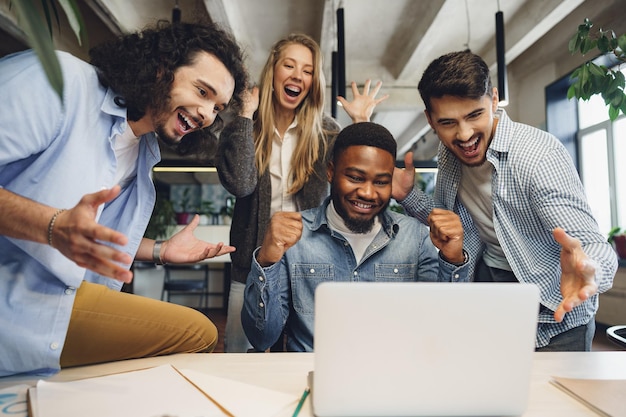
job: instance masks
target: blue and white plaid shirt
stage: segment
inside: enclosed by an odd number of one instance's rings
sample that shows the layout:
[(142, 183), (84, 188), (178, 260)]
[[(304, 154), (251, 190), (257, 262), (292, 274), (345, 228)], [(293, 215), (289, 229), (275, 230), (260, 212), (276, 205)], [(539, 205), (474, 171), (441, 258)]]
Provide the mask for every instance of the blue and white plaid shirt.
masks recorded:
[[(596, 278), (599, 294), (611, 288), (617, 265), (617, 258), (615, 252), (601, 233), (588, 205), (583, 186), (569, 154), (557, 138), (546, 132), (511, 120), (503, 109), (499, 109), (496, 115), (499, 119), (494, 137), (487, 152), (487, 160), (493, 164), (492, 191), (494, 228), (500, 244), (515, 275), (520, 282), (537, 284), (540, 289), (542, 306), (539, 314), (536, 347), (546, 346), (552, 337), (572, 328), (588, 323), (594, 316), (598, 307), (598, 295), (593, 296), (565, 316), (561, 323), (556, 323), (552, 315), (562, 300), (560, 289), (560, 247), (551, 234), (554, 228), (561, 227), (570, 235), (580, 240), (585, 253), (597, 263)], [(470, 274), (473, 278), (475, 267), (485, 248), (470, 214), (457, 197), (461, 174), (461, 164), (451, 151), (440, 144), (438, 159), (438, 175), (434, 200), (419, 190), (414, 190), (401, 202), (407, 213), (425, 223), (428, 215), (434, 206), (451, 210), (460, 215), (465, 230), (465, 250), (469, 253), (472, 264)]]

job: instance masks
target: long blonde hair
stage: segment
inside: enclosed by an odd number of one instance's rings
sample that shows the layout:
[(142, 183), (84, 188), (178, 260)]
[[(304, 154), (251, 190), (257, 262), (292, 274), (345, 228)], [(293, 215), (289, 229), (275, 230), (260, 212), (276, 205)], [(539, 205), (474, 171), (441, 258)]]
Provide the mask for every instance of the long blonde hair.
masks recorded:
[(326, 135), (322, 126), (324, 102), (325, 82), (322, 66), (322, 58), (319, 46), (311, 37), (303, 34), (292, 34), (274, 44), (261, 74), (260, 87), (260, 99), (257, 119), (254, 126), (255, 148), (255, 161), (259, 174), (265, 173), (269, 166), (275, 123), (275, 119), (273, 103), (273, 92), (274, 70), (286, 47), (292, 44), (301, 44), (311, 51), (313, 59), (313, 75), (310, 89), (307, 95), (295, 111), (298, 122), (296, 133), (299, 139), (291, 159), (291, 168), (290, 172), (292, 184), (288, 192), (292, 194), (298, 192), (314, 172), (314, 165), (321, 153), (325, 153), (328, 145)]

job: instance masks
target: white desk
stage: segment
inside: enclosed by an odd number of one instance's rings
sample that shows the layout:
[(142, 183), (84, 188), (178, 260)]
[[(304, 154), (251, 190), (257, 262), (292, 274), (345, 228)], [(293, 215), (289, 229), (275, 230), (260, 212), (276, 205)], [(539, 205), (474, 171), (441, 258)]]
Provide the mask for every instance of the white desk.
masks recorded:
[[(215, 354), (182, 354), (170, 356), (118, 362), (106, 364), (66, 369), (47, 379), (51, 381), (67, 381), (132, 370), (136, 370), (169, 363), (176, 367), (191, 369), (217, 376), (236, 380), (292, 394), (298, 399), (306, 385), (307, 374), (313, 367), (313, 353), (259, 353), (237, 354), (213, 353)], [(566, 416), (570, 417), (585, 416), (598, 416), (593, 411), (549, 382), (552, 376), (577, 378), (626, 379), (626, 352), (609, 352), (571, 353), (536, 353), (533, 365), (529, 407), (523, 417), (540, 416)], [(23, 383), (34, 384), (37, 379), (22, 377), (0, 378), (0, 388)], [(309, 398), (300, 412), (300, 417), (312, 417)], [(284, 416), (291, 416), (291, 411)]]

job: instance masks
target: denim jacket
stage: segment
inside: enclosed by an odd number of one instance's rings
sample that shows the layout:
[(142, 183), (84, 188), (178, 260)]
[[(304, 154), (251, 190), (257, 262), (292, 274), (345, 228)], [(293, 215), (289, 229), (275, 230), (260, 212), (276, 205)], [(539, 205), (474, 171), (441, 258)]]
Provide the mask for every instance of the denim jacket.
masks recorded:
[(325, 212), (331, 198), (327, 198), (321, 206), (302, 212), (303, 231), (301, 239), (285, 253), (280, 261), (266, 268), (261, 267), (255, 258), (259, 248), (255, 250), (245, 290), (242, 322), (246, 335), (256, 350), (265, 350), (277, 341), (284, 329), (287, 335), (287, 350), (292, 351), (313, 351), (314, 297), (316, 286), (325, 281), (387, 281), (396, 282), (417, 281), (468, 282), (468, 261), (459, 266), (448, 263), (439, 256), (437, 250), (430, 240), (428, 228), (413, 218), (387, 210), (380, 216), (382, 228), (366, 250), (361, 260), (358, 264), (350, 245), (341, 234), (329, 228)]

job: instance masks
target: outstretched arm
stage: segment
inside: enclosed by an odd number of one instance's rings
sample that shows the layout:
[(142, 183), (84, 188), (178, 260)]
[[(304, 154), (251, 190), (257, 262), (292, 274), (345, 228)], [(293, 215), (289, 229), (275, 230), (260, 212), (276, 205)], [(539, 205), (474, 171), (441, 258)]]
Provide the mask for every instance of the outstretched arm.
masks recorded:
[(570, 236), (562, 228), (554, 228), (553, 235), (555, 239), (561, 246), (560, 262), (561, 266), (561, 281), (560, 286), (563, 299), (555, 312), (554, 317), (557, 322), (561, 322), (566, 314), (582, 303), (597, 292), (598, 287), (595, 278), (596, 269), (595, 262), (584, 253), (579, 240)]
[(376, 106), (390, 96), (387, 94), (379, 98), (376, 97), (382, 85), (382, 81), (378, 81), (374, 88), (370, 91), (371, 80), (368, 79), (365, 83), (363, 90), (363, 93), (360, 93), (354, 80), (351, 85), (353, 96), (353, 101), (349, 102), (344, 97), (340, 96), (337, 97), (343, 108), (350, 117), (354, 123), (370, 121), (370, 118)]
[[(235, 251), (235, 247), (227, 245), (221, 242), (215, 244), (206, 242), (196, 238), (193, 232), (199, 224), (199, 216), (196, 214), (190, 223), (170, 238), (162, 243), (159, 256), (162, 263), (195, 263), (207, 259), (226, 254)], [(136, 255), (136, 260), (153, 261), (153, 250), (155, 242), (151, 239), (144, 238)]]

